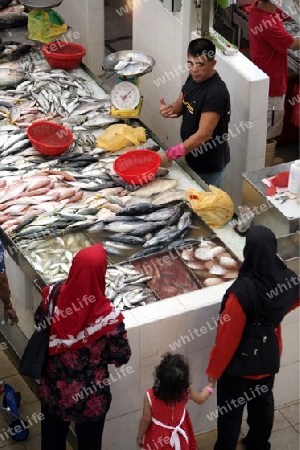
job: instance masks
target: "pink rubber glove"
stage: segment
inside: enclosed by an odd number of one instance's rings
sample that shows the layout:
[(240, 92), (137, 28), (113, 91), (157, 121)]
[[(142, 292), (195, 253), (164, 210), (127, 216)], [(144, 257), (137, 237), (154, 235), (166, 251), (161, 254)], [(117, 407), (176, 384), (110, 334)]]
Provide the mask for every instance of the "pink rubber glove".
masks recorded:
[(174, 160), (185, 155), (185, 149), (183, 143), (180, 143), (167, 149), (165, 153), (168, 158), (169, 159)]

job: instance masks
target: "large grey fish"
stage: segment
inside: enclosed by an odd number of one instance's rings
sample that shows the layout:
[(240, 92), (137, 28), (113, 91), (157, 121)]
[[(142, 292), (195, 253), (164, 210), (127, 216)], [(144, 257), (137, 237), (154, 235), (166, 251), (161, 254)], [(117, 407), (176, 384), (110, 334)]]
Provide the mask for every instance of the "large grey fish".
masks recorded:
[(138, 258), (144, 257), (149, 255), (152, 254), (157, 253), (164, 249), (164, 245), (156, 245), (158, 246), (154, 246), (141, 250), (141, 251), (134, 254), (129, 257), (128, 260), (132, 260)]
[(136, 236), (122, 233), (115, 233), (109, 237), (109, 240), (112, 241), (121, 242), (127, 244), (134, 244), (132, 245), (138, 244), (142, 244), (144, 243), (144, 239), (141, 237)]
[(137, 229), (142, 227), (145, 223), (146, 222), (139, 220), (137, 220), (133, 222), (131, 221), (115, 221), (108, 224), (103, 227), (105, 230), (120, 233), (132, 232), (137, 230)]
[(172, 232), (176, 231), (176, 227), (166, 227), (159, 231), (151, 238), (144, 243), (143, 247), (146, 248), (152, 246), (158, 245), (162, 240)]
[(176, 205), (175, 207), (165, 208), (160, 209), (151, 213), (143, 215), (139, 215), (138, 218), (148, 221), (158, 221), (167, 220), (171, 217), (177, 212), (178, 208)]
[[(0, 68), (0, 89), (4, 89), (16, 86), (22, 81), (23, 81), (24, 77), (23, 75), (13, 70), (1, 67)], [(1, 27), (1, 19), (0, 21), (0, 29)]]
[(150, 232), (151, 233), (164, 226), (165, 224), (165, 222), (164, 221), (160, 221), (152, 222), (148, 221), (150, 222), (145, 222), (141, 225), (139, 226), (135, 229), (131, 231), (131, 234), (138, 236), (143, 236)]
[(184, 228), (186, 229), (174, 230), (176, 231), (171, 231), (167, 234), (163, 236), (161, 236), (157, 239), (153, 238), (145, 244), (143, 246), (149, 248), (148, 243), (148, 242), (152, 241), (152, 245), (160, 245), (165, 246), (169, 244), (171, 242), (180, 239), (184, 236), (189, 233), (189, 228)]
[(139, 203), (126, 207), (117, 213), (115, 214), (118, 216), (125, 216), (132, 215), (134, 216), (138, 215), (151, 213), (160, 209), (160, 206), (154, 205), (150, 203)]

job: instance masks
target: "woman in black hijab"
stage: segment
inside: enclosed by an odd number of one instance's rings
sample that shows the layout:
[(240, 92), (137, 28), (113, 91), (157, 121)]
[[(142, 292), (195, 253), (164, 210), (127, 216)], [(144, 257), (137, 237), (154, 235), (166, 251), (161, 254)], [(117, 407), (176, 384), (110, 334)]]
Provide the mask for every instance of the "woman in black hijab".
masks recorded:
[(210, 360), (206, 372), (210, 382), (218, 380), (217, 387), (218, 419), (217, 427), (218, 435), (214, 450), (235, 450), (238, 443), (244, 407), (247, 403), (249, 431), (243, 440), (246, 450), (267, 450), (271, 447), (269, 442), (274, 420), (274, 406), (273, 389), (275, 374), (271, 373), (248, 376), (235, 376), (227, 375), (225, 371), (233, 357), (240, 343), (246, 324), (252, 322), (253, 318), (254, 305), (261, 322), (274, 324), (281, 354), (282, 345), (280, 324), (286, 314), (299, 305), (299, 276), (287, 267), (277, 255), (277, 242), (274, 233), (269, 229), (263, 226), (253, 226), (248, 232), (244, 249), (244, 261), (240, 269), (238, 277), (225, 294), (222, 301), (218, 329), (215, 344), (210, 354)]

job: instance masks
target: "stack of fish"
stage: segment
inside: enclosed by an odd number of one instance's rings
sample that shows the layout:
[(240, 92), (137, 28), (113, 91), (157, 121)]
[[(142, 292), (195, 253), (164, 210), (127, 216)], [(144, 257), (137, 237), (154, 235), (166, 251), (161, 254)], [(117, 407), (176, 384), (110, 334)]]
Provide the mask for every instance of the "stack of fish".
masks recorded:
[(80, 232), (76, 232), (65, 235), (53, 237), (47, 237), (45, 233), (44, 239), (36, 240), (34, 239), (30, 242), (21, 242), (17, 244), (31, 264), (40, 275), (46, 283), (53, 283), (67, 278), (74, 255), (81, 249), (93, 244), (87, 236)]
[(106, 294), (113, 304), (121, 310), (130, 309), (157, 301), (157, 299), (151, 288), (147, 284), (152, 278), (152, 276), (146, 276), (138, 272), (129, 264), (118, 264), (120, 265), (109, 266), (106, 275)]
[[(118, 154), (111, 155), (105, 150), (95, 147), (95, 132), (114, 120), (109, 117), (110, 99), (95, 99), (93, 84), (87, 81), (77, 69), (70, 72), (50, 68), (41, 55), (41, 59), (33, 65), (31, 57), (21, 61), (4, 65), (9, 71), (13, 66), (16, 76), (22, 77), (14, 89), (0, 90), (0, 224), (16, 243), (40, 238), (46, 235), (87, 228), (90, 233), (101, 232), (108, 253), (126, 258), (128, 254), (137, 257), (153, 253), (182, 242), (192, 225), (191, 212), (183, 208), (185, 191), (177, 189), (177, 181), (167, 177), (168, 170), (160, 168), (155, 179), (142, 186), (129, 186), (113, 172), (113, 163)], [(31, 144), (22, 128), (38, 119), (55, 120), (71, 129), (74, 135), (74, 143), (67, 153), (54, 157), (45, 157), (32, 148)]]

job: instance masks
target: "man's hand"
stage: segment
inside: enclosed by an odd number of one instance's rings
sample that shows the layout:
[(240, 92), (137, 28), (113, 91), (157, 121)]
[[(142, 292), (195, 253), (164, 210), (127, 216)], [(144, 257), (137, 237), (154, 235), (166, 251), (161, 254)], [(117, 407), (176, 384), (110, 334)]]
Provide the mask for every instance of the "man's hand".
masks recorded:
[(160, 97), (160, 114), (165, 118), (174, 118), (178, 117), (176, 113), (174, 112), (174, 108), (172, 104), (166, 104), (164, 98)]
[(186, 153), (183, 143), (180, 143), (167, 149), (165, 153), (169, 160), (174, 160), (181, 157), (185, 155)]

